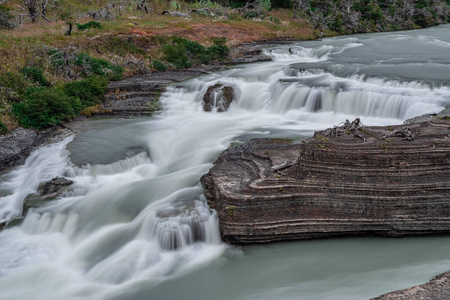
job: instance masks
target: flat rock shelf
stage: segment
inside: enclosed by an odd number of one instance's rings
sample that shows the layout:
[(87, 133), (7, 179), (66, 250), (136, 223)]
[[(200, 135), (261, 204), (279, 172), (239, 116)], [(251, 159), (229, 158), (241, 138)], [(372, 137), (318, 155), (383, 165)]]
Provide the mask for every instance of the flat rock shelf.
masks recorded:
[(378, 127), (365, 127), (356, 120), (334, 128), (314, 133), (314, 137), (300, 141), (269, 139), (255, 139), (236, 147), (231, 147), (222, 153), (211, 170), (201, 180), (209, 205), (217, 211), (221, 236), (229, 244), (249, 244), (328, 237), (377, 235), (398, 237), (431, 234), (450, 233), (450, 119), (438, 118), (431, 121), (405, 125)]

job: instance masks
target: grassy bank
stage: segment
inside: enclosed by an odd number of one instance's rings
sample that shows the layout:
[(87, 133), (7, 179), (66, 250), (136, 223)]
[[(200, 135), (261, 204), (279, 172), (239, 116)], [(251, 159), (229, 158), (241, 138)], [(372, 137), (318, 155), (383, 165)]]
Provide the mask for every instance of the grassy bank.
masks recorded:
[[(124, 77), (171, 69), (183, 69), (198, 65), (226, 61), (233, 46), (246, 42), (279, 38), (313, 39), (318, 37), (357, 32), (364, 32), (419, 28), (446, 22), (450, 19), (449, 0), (421, 1), (410, 0), (389, 2), (380, 0), (316, 0), (304, 1), (274, 0), (261, 0), (259, 8), (237, 10), (231, 7), (244, 6), (246, 1), (223, 1), (226, 7), (208, 0), (188, 2), (155, 0), (150, 2), (131, 0), (118, 1), (96, 0), (87, 2), (66, 0), (50, 2), (46, 0), (39, 0), (40, 5), (47, 3), (46, 9), (40, 11), (32, 17), (25, 7), (27, 0), (0, 0), (0, 133), (20, 125), (40, 130), (83, 113), (90, 114), (103, 101), (102, 92), (109, 80), (118, 80)], [(299, 3), (294, 12), (293, 5)]]
[[(69, 82), (84, 82), (92, 76), (115, 80), (125, 77), (170, 69), (179, 69), (226, 60), (231, 47), (240, 43), (267, 39), (289, 37), (305, 39), (315, 38), (317, 33), (306, 21), (299, 19), (292, 19), (292, 11), (285, 9), (269, 11), (261, 18), (246, 18), (240, 13), (234, 10), (221, 8), (208, 10), (208, 15), (201, 13), (191, 13), (184, 15), (164, 15), (134, 11), (126, 11), (110, 20), (101, 20), (93, 22), (91, 18), (84, 17), (71, 20), (74, 25), (70, 36), (64, 34), (68, 28), (68, 23), (63, 21), (48, 22), (41, 20), (36, 23), (26, 23), (12, 30), (0, 29), (0, 123), (0, 131), (13, 128), (19, 125), (38, 129), (42, 129), (93, 109), (86, 109), (88, 101), (79, 97), (80, 93), (64, 94), (63, 101), (70, 104), (53, 118), (55, 102), (38, 99), (53, 93), (61, 98)], [(40, 119), (37, 123), (29, 120), (28, 116), (39, 107), (48, 106), (43, 112), (39, 111)], [(102, 70), (109, 64), (104, 75), (92, 69), (99, 60), (102, 65), (97, 69)], [(111, 69), (124, 69), (111, 76)], [(95, 105), (102, 101), (98, 96), (91, 104)], [(79, 88), (87, 88), (84, 84), (78, 83)], [(35, 70), (31, 74), (25, 70)], [(167, 8), (162, 6), (160, 12)], [(186, 6), (185, 11), (192, 10)]]

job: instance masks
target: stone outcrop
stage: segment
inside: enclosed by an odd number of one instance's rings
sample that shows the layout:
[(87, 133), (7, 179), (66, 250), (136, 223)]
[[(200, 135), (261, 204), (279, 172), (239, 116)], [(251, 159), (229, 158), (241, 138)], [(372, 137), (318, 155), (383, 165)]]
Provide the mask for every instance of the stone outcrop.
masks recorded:
[(38, 207), (43, 205), (50, 201), (55, 199), (62, 195), (64, 192), (68, 190), (70, 185), (74, 182), (66, 179), (62, 177), (57, 177), (47, 182), (44, 182), (40, 184), (36, 193), (30, 194), (24, 199), (23, 210), (23, 215), (25, 215), (29, 208), (34, 207)]
[(95, 116), (133, 117), (138, 116), (149, 116), (153, 114), (158, 107), (158, 103), (159, 95), (165, 90), (168, 85), (186, 80), (193, 77), (202, 75), (222, 69), (222, 66), (215, 66), (205, 66), (188, 70), (153, 73), (146, 75), (130, 77), (120, 81), (112, 82), (108, 85), (106, 92), (106, 101), (102, 104), (101, 109), (93, 114)]
[(23, 202), (23, 206), (22, 217), (14, 219), (7, 223), (0, 223), (0, 231), (4, 229), (5, 227), (8, 228), (21, 224), (23, 219), (27, 212), (31, 208), (36, 208), (46, 204), (50, 201), (54, 200), (59, 197), (65, 192), (69, 190), (70, 186), (74, 182), (61, 177), (56, 177), (51, 180), (40, 184), (36, 193), (28, 194)]
[(227, 150), (219, 157), (214, 167), (201, 179), (209, 205), (217, 210), (222, 239), (230, 244), (245, 244), (340, 236), (361, 235), (401, 236), (450, 233), (450, 119), (437, 119), (432, 121), (398, 126), (376, 127), (364, 127), (358, 122), (348, 122), (342, 126), (315, 133), (314, 137), (303, 141), (257, 139)]
[(435, 276), (432, 280), (427, 283), (417, 286), (409, 288), (402, 290), (391, 292), (378, 297), (371, 299), (374, 300), (446, 300), (450, 299), (450, 271), (449, 271), (442, 274)]
[(23, 164), (31, 152), (33, 150), (43, 145), (60, 141), (72, 133), (71, 130), (62, 126), (57, 126), (38, 132), (34, 130), (19, 127), (8, 133), (0, 136), (0, 172), (12, 167)]
[(209, 87), (204, 95), (203, 100), (203, 107), (204, 111), (212, 111), (213, 109), (217, 109), (217, 112), (223, 112), (227, 111), (231, 103), (235, 98), (235, 93), (233, 87), (218, 83)]

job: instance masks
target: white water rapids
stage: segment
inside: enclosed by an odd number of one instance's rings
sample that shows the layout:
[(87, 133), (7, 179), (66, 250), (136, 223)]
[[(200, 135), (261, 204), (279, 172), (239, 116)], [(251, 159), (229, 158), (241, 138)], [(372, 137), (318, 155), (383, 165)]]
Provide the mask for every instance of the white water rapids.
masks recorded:
[[(406, 119), (427, 113), (438, 113), (450, 106), (450, 25), (418, 31), (341, 37), (275, 48), (267, 51), (273, 58), (272, 62), (249, 65), (191, 80), (168, 89), (161, 97), (163, 109), (160, 115), (143, 119), (88, 121), (82, 133), (58, 143), (43, 147), (32, 153), (24, 165), (4, 175), (0, 183), (0, 223), (21, 215), (23, 199), (41, 183), (60, 175), (75, 182), (62, 198), (29, 212), (20, 226), (9, 226), (0, 233), (0, 299), (66, 299), (166, 299), (366, 299), (388, 291), (427, 281), (433, 275), (450, 268), (450, 239), (445, 237), (395, 240), (381, 239), (337, 239), (241, 248), (229, 247), (221, 242), (215, 213), (207, 207), (198, 179), (212, 167), (213, 160), (232, 143), (240, 143), (253, 137), (306, 138), (319, 130), (359, 117), (365, 125), (400, 124)], [(202, 98), (208, 87), (217, 83), (232, 86), (238, 96), (227, 112), (203, 112)]]

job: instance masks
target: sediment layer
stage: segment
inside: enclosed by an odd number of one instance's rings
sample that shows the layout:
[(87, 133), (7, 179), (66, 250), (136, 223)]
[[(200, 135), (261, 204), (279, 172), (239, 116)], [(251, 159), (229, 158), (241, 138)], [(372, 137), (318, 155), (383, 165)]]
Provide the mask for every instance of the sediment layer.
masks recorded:
[(316, 132), (313, 138), (301, 141), (257, 139), (227, 150), (219, 157), (214, 167), (201, 179), (209, 205), (217, 210), (222, 239), (230, 244), (246, 244), (329, 237), (359, 235), (405, 236), (450, 233), (450, 120), (436, 119), (432, 121), (406, 125), (381, 127), (350, 127)]

